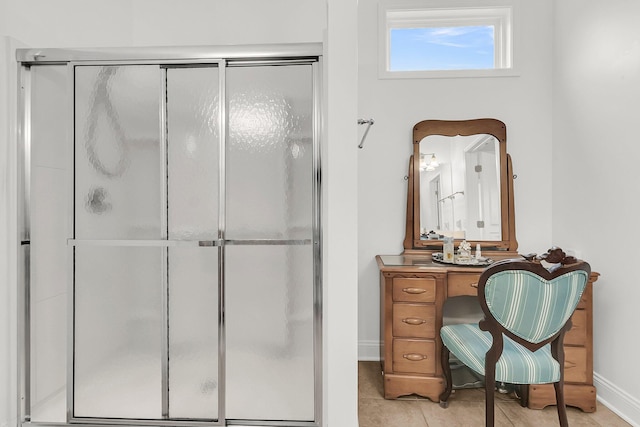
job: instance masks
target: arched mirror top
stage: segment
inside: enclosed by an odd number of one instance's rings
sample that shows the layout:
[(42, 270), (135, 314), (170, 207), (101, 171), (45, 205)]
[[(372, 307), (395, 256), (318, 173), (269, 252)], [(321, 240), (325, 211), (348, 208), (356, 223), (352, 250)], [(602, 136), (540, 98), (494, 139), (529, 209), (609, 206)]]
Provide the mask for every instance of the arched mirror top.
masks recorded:
[(513, 206), (513, 178), (509, 156), (506, 150), (506, 125), (497, 119), (455, 120), (427, 120), (417, 123), (413, 129), (413, 153), (410, 160), (409, 175), (409, 189), (407, 203), (407, 227), (404, 245), (405, 250), (441, 249), (445, 237), (453, 237), (457, 246), (463, 239), (475, 246), (479, 244), (486, 250), (498, 250), (515, 251), (517, 247)]

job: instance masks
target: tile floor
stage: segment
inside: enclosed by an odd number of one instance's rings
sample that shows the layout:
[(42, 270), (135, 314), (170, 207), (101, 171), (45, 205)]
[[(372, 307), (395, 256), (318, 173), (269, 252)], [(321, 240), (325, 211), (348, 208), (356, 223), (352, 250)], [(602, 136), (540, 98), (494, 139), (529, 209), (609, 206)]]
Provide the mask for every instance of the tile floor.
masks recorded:
[[(432, 401), (412, 395), (395, 400), (384, 400), (383, 395), (383, 386), (379, 362), (359, 362), (359, 427), (461, 427), (484, 426), (484, 389), (457, 390), (449, 399), (450, 404), (447, 410)], [(522, 426), (531, 427), (558, 426), (557, 412), (555, 406), (539, 410), (523, 409), (512, 395), (504, 395), (496, 393), (496, 427)], [(572, 407), (567, 408), (569, 424), (573, 427), (625, 427), (630, 425), (598, 401), (597, 412), (589, 414)]]

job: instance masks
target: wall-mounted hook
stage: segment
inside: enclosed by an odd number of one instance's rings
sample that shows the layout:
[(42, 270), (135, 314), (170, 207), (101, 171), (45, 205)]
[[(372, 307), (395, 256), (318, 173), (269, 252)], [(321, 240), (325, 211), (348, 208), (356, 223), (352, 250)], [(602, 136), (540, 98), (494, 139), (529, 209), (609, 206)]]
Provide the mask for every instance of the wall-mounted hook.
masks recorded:
[(374, 119), (372, 118), (370, 119), (358, 119), (358, 124), (361, 125), (366, 124), (368, 125), (363, 135), (360, 143), (358, 146), (358, 148), (362, 149), (366, 137), (368, 133), (370, 128), (374, 123)]

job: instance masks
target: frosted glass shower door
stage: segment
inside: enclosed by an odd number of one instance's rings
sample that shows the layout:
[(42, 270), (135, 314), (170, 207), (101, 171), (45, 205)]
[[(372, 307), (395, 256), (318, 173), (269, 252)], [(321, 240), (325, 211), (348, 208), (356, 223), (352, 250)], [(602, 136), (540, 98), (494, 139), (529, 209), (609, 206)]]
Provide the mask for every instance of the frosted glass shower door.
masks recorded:
[(118, 418), (162, 418), (162, 410), (163, 272), (163, 248), (158, 246), (138, 246), (129, 243), (144, 240), (150, 242), (162, 240), (161, 158), (159, 105), (160, 76), (156, 66), (83, 66), (75, 68), (75, 192), (74, 315), (74, 417)]
[(218, 72), (215, 67), (203, 68), (185, 78), (179, 70), (167, 69), (157, 65), (75, 66), (74, 302), (73, 383), (73, 419), (200, 420), (214, 421), (218, 419), (218, 295), (219, 247), (201, 247), (198, 241), (218, 239), (218, 120), (211, 120), (211, 106), (218, 102)]
[(31, 146), (30, 195), (31, 207), (29, 220), (31, 242), (29, 308), (30, 317), (29, 340), (30, 392), (26, 403), (30, 408), (31, 420), (35, 422), (64, 422), (66, 418), (66, 394), (67, 388), (66, 365), (68, 296), (68, 274), (65, 264), (67, 252), (66, 240), (69, 235), (67, 204), (69, 192), (66, 174), (71, 150), (67, 135), (69, 119), (68, 110), (60, 107), (60, 100), (66, 96), (68, 83), (66, 65), (48, 65), (31, 68), (31, 102), (30, 123)]
[(313, 295), (314, 285), (314, 238), (313, 98), (312, 65), (287, 65), (280, 66), (228, 67), (227, 72), (228, 122), (229, 130), (226, 165), (227, 192), (226, 203), (225, 285), (226, 329), (226, 418), (244, 419), (314, 421), (314, 336)]
[(242, 423), (313, 425), (319, 419), (319, 323), (318, 314), (319, 225), (316, 120), (317, 62), (312, 60), (251, 60), (233, 59), (198, 63), (74, 65), (73, 317), (71, 422), (110, 423), (174, 425)]

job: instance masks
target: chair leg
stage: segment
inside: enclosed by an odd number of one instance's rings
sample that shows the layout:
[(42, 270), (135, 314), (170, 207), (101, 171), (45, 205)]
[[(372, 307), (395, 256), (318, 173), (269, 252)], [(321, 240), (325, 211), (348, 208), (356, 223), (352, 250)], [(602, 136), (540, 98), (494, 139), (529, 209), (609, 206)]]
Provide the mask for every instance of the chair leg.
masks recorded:
[(495, 394), (495, 367), (494, 370), (489, 370), (489, 372), (485, 372), (485, 416), (486, 414), (485, 425), (487, 427), (493, 427), (495, 422), (494, 400)]
[(494, 403), (495, 391), (496, 387), (496, 383), (495, 379), (487, 376), (484, 380), (485, 400), (485, 427), (493, 427), (495, 422)]
[(519, 399), (519, 404), (520, 402), (521, 407), (527, 407), (528, 405), (529, 384), (522, 384), (517, 386), (516, 390), (516, 394)]
[(555, 389), (557, 408), (559, 421), (561, 427), (567, 427), (569, 426), (568, 422), (565, 402), (564, 397), (564, 391), (563, 380), (558, 382), (554, 383), (554, 389)]
[(451, 369), (449, 361), (450, 351), (443, 343), (441, 351), (441, 362), (442, 368), (446, 382), (444, 391), (440, 394), (439, 398), (440, 402), (439, 403), (442, 408), (448, 408), (448, 399), (452, 391), (452, 376)]

